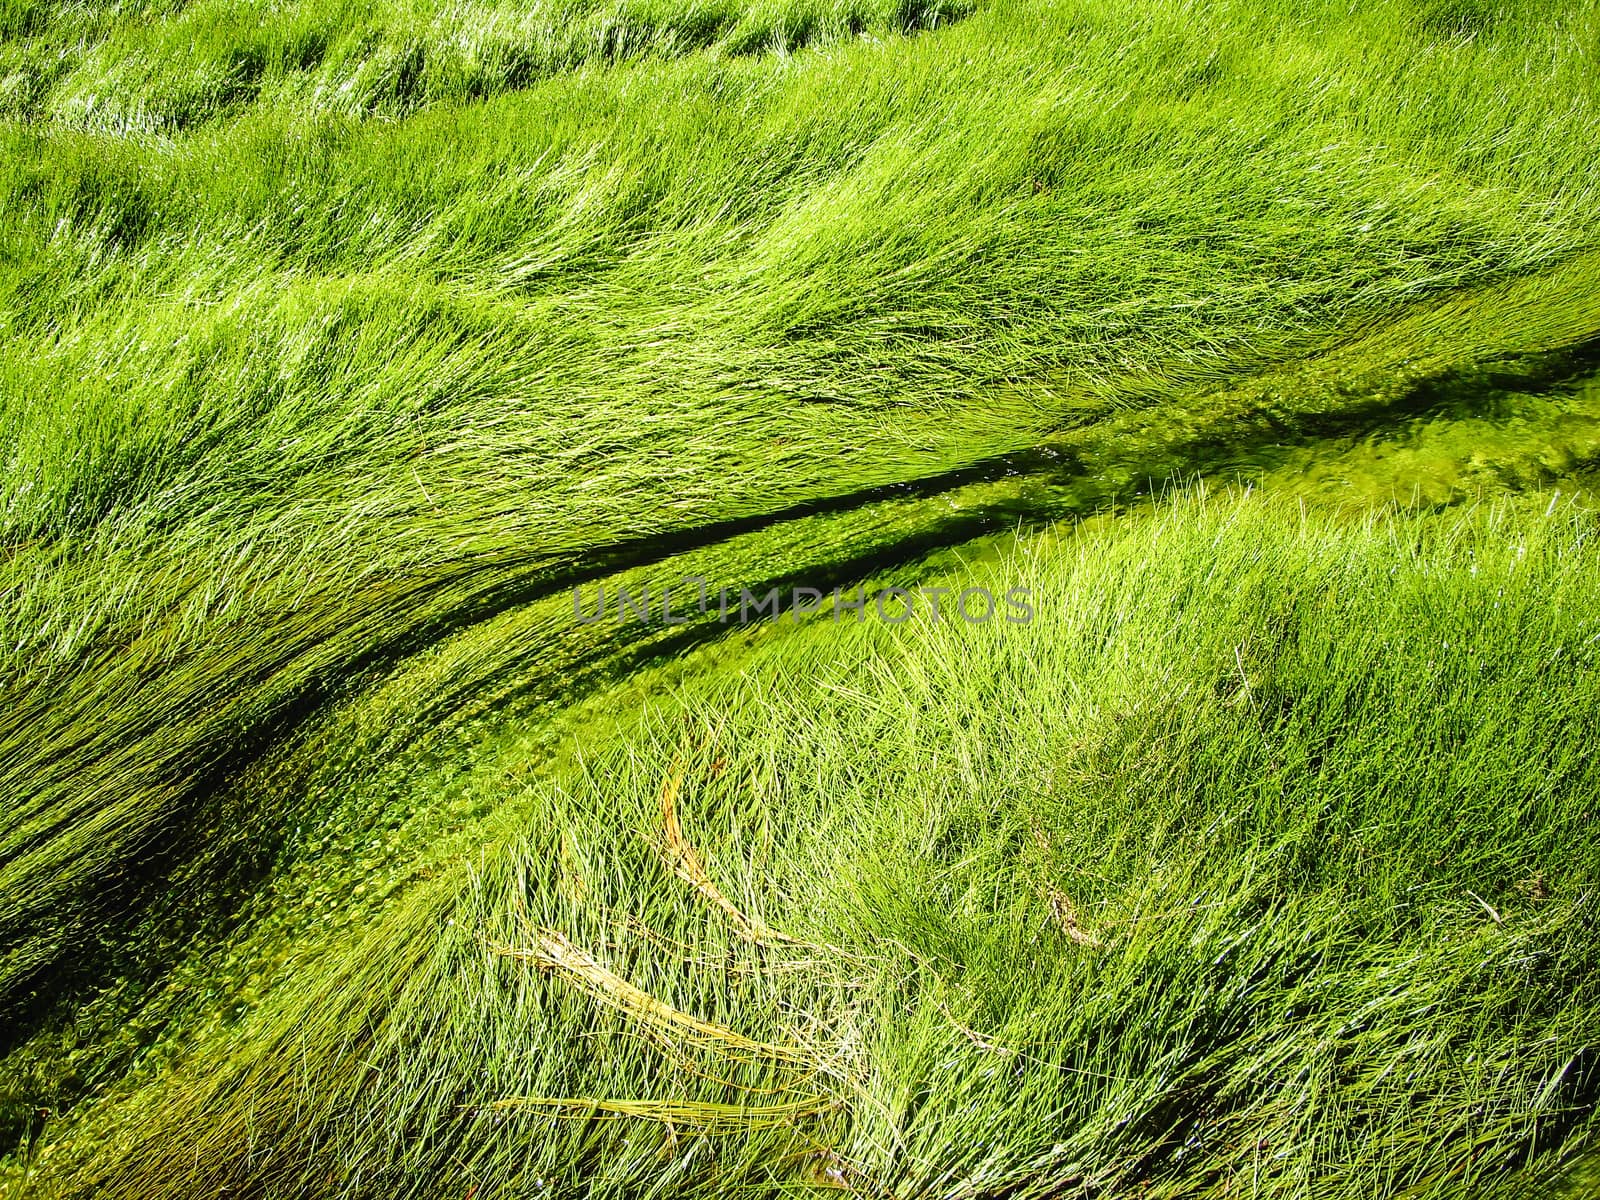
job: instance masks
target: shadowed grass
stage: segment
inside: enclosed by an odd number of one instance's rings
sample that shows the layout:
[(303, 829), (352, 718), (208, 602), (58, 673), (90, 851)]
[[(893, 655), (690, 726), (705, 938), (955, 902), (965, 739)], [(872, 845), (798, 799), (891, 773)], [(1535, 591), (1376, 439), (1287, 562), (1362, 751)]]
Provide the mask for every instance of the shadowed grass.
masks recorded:
[(963, 17), (971, 10), (967, 0), (642, 0), (563, 0), (517, 5), (476, 0), (404, 0), (380, 5), (197, 1), (183, 4), (13, 5), (10, 17), (0, 16), (0, 117), (120, 134), (182, 131), (259, 107), (392, 120), (430, 105), (474, 101), (583, 69), (671, 59), (712, 49), (727, 55), (779, 54), (862, 36), (912, 33)]

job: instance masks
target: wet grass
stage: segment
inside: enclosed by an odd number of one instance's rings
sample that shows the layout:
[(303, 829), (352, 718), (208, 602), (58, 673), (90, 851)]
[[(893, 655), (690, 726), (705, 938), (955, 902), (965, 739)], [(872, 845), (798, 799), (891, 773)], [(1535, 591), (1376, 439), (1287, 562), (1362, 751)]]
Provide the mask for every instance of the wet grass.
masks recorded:
[[(1477, 1195), (1590, 1131), (1595, 1091), (1591, 815), (1597, 638), (1592, 515), (1550, 502), (1364, 518), (1255, 497), (1188, 499), (1083, 532), (1027, 537), (975, 569), (922, 582), (1030, 591), (1032, 622), (780, 622), (739, 658), (690, 662), (684, 681), (641, 709), (620, 690), (595, 701), (623, 724), (613, 737), (590, 731), (542, 770), (517, 724), (490, 726), (463, 787), (485, 810), (410, 888), (364, 874), (307, 896), (295, 880), (340, 874), (321, 829), (303, 834), (288, 880), (236, 954), (254, 970), (245, 1006), (217, 994), (213, 962), (149, 1083), (113, 1092), (54, 1178), (70, 1194), (149, 1196), (263, 1187), (277, 1194), (719, 1194), (832, 1184), (869, 1194), (1233, 1195), (1244, 1178), (1256, 1196)], [(410, 805), (444, 800), (426, 775), (405, 792)]]
[[(1020, 872), (995, 847), (1057, 804), (944, 772), (969, 724), (1008, 746), (975, 690), (946, 714), (952, 744), (880, 754), (849, 732), (816, 681), (885, 632), (809, 630), (763, 661), (802, 682), (827, 735), (788, 709), (792, 740), (750, 726), (709, 781), (760, 774), (781, 790), (830, 781), (792, 814), (763, 793), (745, 806), (772, 826), (763, 874), (730, 886), (684, 791), (677, 852), (617, 842), (650, 826), (673, 761), (707, 774), (718, 756), (639, 715), (686, 676), (725, 677), (774, 634), (575, 625), (567, 589), (694, 573), (738, 588), (918, 581), (951, 563), (923, 556), (1017, 524), (1080, 516), (1192, 471), (1261, 469), (1341, 500), (1459, 502), (1481, 489), (1543, 486), (1593, 466), (1597, 88), (1582, 50), (1600, 31), (1594, 4), (1233, 6), (1001, 0), (965, 8), (309, 6), (11, 4), (0, 10), (0, 790), (0, 1006), (11, 1183), (88, 1194), (489, 1194), (543, 1180), (629, 1192), (840, 1185), (903, 1195), (1223, 1188), (1259, 1119), (1261, 1194), (1366, 1194), (1382, 1180), (1440, 1186), (1567, 1143), (1587, 1060), (1555, 1077), (1545, 1049), (1580, 1044), (1590, 1004), (1519, 1008), (1490, 943), (1421, 908), (1447, 935), (1433, 951), (1362, 888), (1399, 886), (1330, 850), (1326, 873), (1280, 875), (1265, 842), (1281, 811), (1244, 785), (1255, 733), (1213, 721), (1272, 717), (1235, 693), (1148, 735), (1216, 758), (1195, 810), (1260, 818), (1180, 877), (1258, 897), (1327, 955), (1331, 991), (1230, 1024), (1222, 997), (1250, 998), (1256, 970), (1309, 971), (1273, 933), (1242, 975), (1194, 975), (1166, 942), (1117, 942), (1096, 920), (1127, 898)], [(1348, 536), (1354, 571), (1461, 572), (1394, 548), (1410, 537), (1527, 538), (1549, 551), (1527, 590), (1580, 588), (1581, 517), (1519, 514), (1316, 527), (1245, 508), (1284, 573)], [(934, 804), (991, 814), (946, 929), (893, 889), (922, 879), (905, 824)], [(1040, 904), (1071, 950), (1113, 956), (1105, 1005), (1074, 1016), (1015, 975)], [(1337, 728), (1375, 772), (1411, 762), (1433, 727), (1362, 692)], [(1521, 802), (1526, 829), (1485, 817), (1462, 838), (1556, 838), (1571, 814), (1529, 810), (1533, 772), (1499, 758), (1473, 775)], [(1586, 961), (1577, 885), (1528, 927), (1528, 963)], [(1567, 746), (1582, 672), (1525, 713), (1489, 711), (1506, 736)], [(597, 1018), (597, 979), (616, 980), (704, 1025), (694, 1045), (626, 1007)], [(1204, 556), (1168, 516), (1147, 587), (1154, 607)], [(1187, 822), (1139, 790), (1158, 763), (1108, 750), (1107, 779), (1169, 831)], [(1421, 776), (1371, 802), (1432, 838), (1441, 822)], [(925, 1073), (950, 1030), (1010, 1088)], [(1198, 1006), (1183, 1035), (1160, 987), (1136, 1003), (1130, 980), (1145, 956)], [(1003, 1051), (1031, 1006), (1074, 1070)], [(1254, 585), (1192, 635), (1223, 638), (1267, 610), (1267, 578)], [(1254, 927), (1234, 902), (1173, 927), (1220, 945)], [(772, 682), (746, 675), (723, 705), (736, 725), (780, 703)], [(553, 892), (569, 859), (603, 873), (592, 912)], [(1416, 1046), (1432, 1074), (1402, 1105), (1389, 1035)], [(1046, 539), (1031, 570), (1063, 587), (1090, 568)], [(896, 659), (909, 687), (957, 651), (935, 637)], [(709, 1027), (809, 1057), (721, 1059)], [(971, 1136), (1011, 1096), (1016, 1128), (990, 1160)], [(857, 773), (900, 801), (816, 808)], [(1301, 1076), (1244, 1070), (1276, 1027)], [(1435, 649), (1400, 640), (1405, 689), (1434, 677)], [(1414, 969), (1414, 1024), (1373, 989)], [(1014, 631), (1070, 677), (1055, 625)], [(775, 961), (757, 930), (789, 931), (815, 960)], [(1020, 652), (1006, 641), (969, 646), (977, 679)], [(970, 942), (978, 973), (926, 1007)], [(1386, 631), (1418, 616), (1391, 597), (1363, 617)], [(1373, 1004), (1385, 1033), (1330, 1055)], [(1130, 850), (1106, 875), (1127, 889), (1151, 861)], [(746, 1129), (732, 1109), (764, 1088), (772, 1108)], [(651, 927), (642, 950), (607, 924), (623, 912)], [(1087, 996), (1065, 956), (1039, 978)], [(1538, 869), (1583, 878), (1582, 847)], [(1439, 698), (1459, 724), (1477, 709), (1460, 688)], [(1499, 882), (1460, 878), (1503, 917)], [(1303, 1113), (1264, 1099), (1295, 1078)], [(1061, 812), (1104, 824), (1105, 796)]]

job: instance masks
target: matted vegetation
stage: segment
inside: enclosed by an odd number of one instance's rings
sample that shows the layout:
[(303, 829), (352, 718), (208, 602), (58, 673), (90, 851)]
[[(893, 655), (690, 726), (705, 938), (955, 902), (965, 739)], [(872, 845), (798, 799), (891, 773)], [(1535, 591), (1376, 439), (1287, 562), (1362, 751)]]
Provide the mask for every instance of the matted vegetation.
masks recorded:
[[(1425, 517), (1352, 518), (1253, 497), (1187, 500), (1071, 538), (1030, 538), (945, 584), (1032, 589), (1032, 623), (784, 623), (744, 662), (701, 670), (623, 737), (591, 739), (564, 768), (517, 783), (528, 749), (495, 734), (473, 787), (501, 805), (433, 876), (353, 930), (324, 927), (290, 886), (271, 908), (309, 909), (251, 1012), (203, 1030), (150, 1085), (117, 1099), (61, 1179), (97, 1196), (159, 1196), (246, 1190), (380, 1194), (706, 1194), (827, 1182), (869, 1194), (1232, 1195), (1245, 1177), (1255, 1195), (1463, 1195), (1591, 1128), (1596, 1034), (1592, 729), (1600, 638), (1591, 514), (1519, 504)], [(277, 916), (243, 960), (256, 963), (284, 934)]]
[[(0, 991), (6, 1189), (74, 1194), (483, 1195), (550, 1186), (627, 1195), (841, 1187), (877, 1195), (1358, 1195), (1451, 1187), (1571, 1153), (1590, 1134), (1589, 849), (1582, 840), (1588, 519), (1561, 506), (1357, 522), (1275, 506), (1173, 510), (1088, 539), (1103, 569), (1054, 533), (1026, 544), (1036, 582), (1080, 597), (1044, 622), (955, 642), (956, 632), (578, 625), (568, 589), (699, 576), (738, 588), (928, 581), (1004, 529), (1087, 515), (1178, 474), (1247, 468), (1317, 498), (1456, 502), (1481, 489), (1581, 484), (1600, 447), (1594, 348), (1598, 333), (1596, 4), (990, 2), (971, 5), (6, 4), (0, 12)], [(1521, 599), (1481, 621), (1467, 546)], [(873, 661), (854, 725), (830, 672)], [(971, 861), (935, 854), (919, 823), (941, 812)], [(1110, 726), (1030, 688), (1089, 688)], [(1112, 616), (1128, 627), (1091, 654), (1074, 631)], [(1470, 752), (1459, 778), (1426, 763), (1453, 736)], [(1292, 769), (1262, 748), (1275, 737), (1316, 741)], [(1206, 557), (1243, 555), (1234, 601)], [(1440, 620), (1471, 624), (1445, 654), (1430, 638)], [(661, 703), (686, 709), (696, 729), (663, 733)], [(927, 690), (959, 664), (970, 679), (941, 702)], [(1313, 707), (1274, 688), (1280, 657)], [(1058, 772), (1025, 792), (1010, 771)]]

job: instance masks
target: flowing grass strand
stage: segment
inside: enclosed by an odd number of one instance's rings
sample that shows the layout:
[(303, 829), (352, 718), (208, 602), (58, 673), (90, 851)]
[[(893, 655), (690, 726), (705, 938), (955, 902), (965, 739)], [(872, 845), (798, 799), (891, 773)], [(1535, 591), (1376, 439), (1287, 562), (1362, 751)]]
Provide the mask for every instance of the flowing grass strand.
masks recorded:
[(693, 1016), (657, 998), (610, 971), (556, 930), (540, 929), (536, 946), (530, 949), (496, 944), (491, 948), (496, 955), (534, 963), (539, 969), (557, 974), (599, 1002), (635, 1020), (669, 1034), (681, 1035), (702, 1046), (822, 1071), (827, 1064), (812, 1050), (794, 1043), (785, 1045), (753, 1040), (728, 1027)]

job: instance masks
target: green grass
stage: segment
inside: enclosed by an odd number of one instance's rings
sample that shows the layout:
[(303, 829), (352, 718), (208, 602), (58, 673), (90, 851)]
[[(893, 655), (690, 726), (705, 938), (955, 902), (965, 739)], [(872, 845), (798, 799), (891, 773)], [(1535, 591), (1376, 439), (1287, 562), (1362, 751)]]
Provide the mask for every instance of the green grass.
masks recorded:
[(479, 100), (582, 68), (676, 58), (710, 49), (732, 56), (789, 53), (806, 46), (934, 28), (971, 11), (965, 0), (774, 0), (740, 3), (729, 0), (623, 0), (515, 5), (462, 1), (410, 0), (386, 4), (211, 3), (21, 4), (0, 19), (0, 33), (7, 34), (0, 111), (9, 116), (113, 133), (181, 131), (258, 106), (393, 119), (431, 104)]
[[(1082, 534), (1027, 538), (950, 583), (1031, 588), (1031, 624), (784, 622), (730, 668), (707, 663), (614, 738), (592, 733), (558, 766), (536, 774), (518, 724), (489, 735), (463, 788), (498, 811), (459, 833), (430, 878), (376, 901), (392, 878), (306, 895), (305, 874), (339, 872), (318, 832), (306, 832), (264, 923), (239, 941), (250, 1011), (216, 990), (172, 1001), (188, 1018), (145, 1088), (112, 1092), (89, 1143), (57, 1168), (69, 1194), (156, 1196), (264, 1187), (276, 1194), (527, 1194), (728, 1194), (838, 1176), (867, 1193), (1092, 1195), (1263, 1196), (1462, 1195), (1592, 1129), (1595, 959), (1592, 736), (1600, 632), (1589, 513), (1529, 504), (1364, 520), (1255, 498), (1180, 501)], [(536, 947), (542, 930), (557, 933), (659, 1001), (800, 1060), (675, 1035), (653, 1040), (640, 1013), (607, 1008), (580, 979), (495, 952)], [(762, 947), (671, 868), (661, 808), (667, 790), (714, 887), (737, 909), (795, 940)], [(649, 1118), (495, 1105), (529, 1099), (678, 1102), (676, 1127)]]
[[(1028, 543), (1042, 586), (1087, 588), (1081, 610), (960, 650), (936, 637), (894, 650), (884, 630), (575, 627), (568, 588), (697, 574), (738, 587), (923, 580), (997, 530), (1088, 514), (1177, 474), (1265, 471), (1273, 488), (1380, 504), (1583, 481), (1600, 448), (1593, 368), (1600, 317), (1594, 3), (1157, 4), (1099, 0), (833, 6), (790, 3), (534, 7), (12, 3), (0, 8), (0, 1004), (0, 1096), (14, 1189), (119, 1194), (456, 1195), (540, 1177), (632, 1194), (835, 1183), (908, 1195), (1166, 1187), (1169, 1194), (1368, 1195), (1447, 1185), (1580, 1144), (1593, 1085), (1580, 1055), (1594, 1003), (1580, 985), (1540, 1008), (1589, 952), (1581, 883), (1593, 869), (1565, 807), (1530, 808), (1542, 755), (1577, 751), (1586, 676), (1547, 680), (1527, 711), (1450, 682), (1437, 719), (1500, 730), (1457, 784), (1510, 805), (1448, 833), (1429, 774), (1368, 780), (1390, 871), (1323, 844), (1284, 850), (1320, 788), (1405, 768), (1442, 735), (1421, 713), (1362, 691), (1342, 719), (1207, 697), (1145, 673), (1172, 653), (1238, 649), (1300, 562), (1372, 603), (1316, 597), (1328, 679), (1304, 687), (1355, 687), (1374, 644), (1333, 630), (1358, 617), (1394, 641), (1394, 687), (1415, 699), (1439, 684), (1430, 604), (1465, 621), (1477, 602), (1449, 539), (1529, 538), (1542, 574), (1515, 575), (1523, 614), (1593, 573), (1578, 515), (1387, 518), (1371, 527), (1243, 507), (1264, 556), (1225, 605), (1187, 507), (1085, 542), (1149, 567), (1126, 595), (1130, 662), (1073, 651), (1074, 621), (1102, 620), (1115, 588), (1055, 537)], [(666, 950), (600, 940), (607, 915), (633, 910), (668, 936), (725, 952), (728, 932), (626, 832), (643, 828), (676, 744), (640, 713), (705, 674), (738, 737), (735, 762), (776, 788), (725, 810), (717, 866), (750, 861), (746, 819), (772, 823), (761, 867), (728, 894), (838, 950), (814, 971), (706, 977)], [(682, 1007), (770, 1041), (809, 1028), (828, 1069), (800, 1086), (786, 1066), (653, 1062), (626, 1025), (522, 964), (482, 958), (479, 934), (527, 940), (504, 911), (510, 895), (628, 977), (670, 982)], [(1190, 885), (1233, 897), (1138, 938), (1064, 949), (1029, 983), (1040, 872), (1066, 870), (1063, 821), (1109, 830), (1113, 804), (1151, 814), (1151, 845), (1115, 842), (1100, 883), (1068, 888), (1084, 916), (1155, 911)], [(717, 1134), (658, 1159), (649, 1120), (564, 1124), (482, 1105), (519, 1095), (729, 1103), (692, 1065), (827, 1111), (730, 1135), (724, 1109), (697, 1108)], [(1060, 766), (1038, 723), (1079, 721), (1008, 674), (1022, 653), (1063, 687), (1127, 688), (1150, 746), (1110, 745), (1097, 792), (1019, 795), (1004, 771)], [(1483, 929), (1468, 887), (1503, 915), (1509, 883), (1474, 859), (1412, 901), (1396, 892), (1426, 838), (1527, 856), (1565, 887), (1518, 924)], [(961, 654), (974, 677), (952, 695), (950, 744), (896, 743), (882, 723)], [(1281, 719), (1308, 738), (1370, 730), (1266, 794), (1259, 739)], [(1484, 626), (1510, 679), (1580, 633), (1577, 602), (1538, 624)], [(819, 680), (866, 653), (898, 664), (855, 731)], [(537, 866), (559, 831), (606, 882), (581, 920)], [(981, 1049), (929, 997), (996, 1042), (1045, 1040), (1096, 1078)], [(918, 820), (970, 821), (972, 864), (929, 866)], [(1170, 608), (1192, 585), (1199, 616), (1170, 646), (1134, 610)], [(1240, 966), (1197, 974), (1180, 941), (1240, 945)], [(1147, 790), (1165, 777), (1189, 781), (1192, 810)], [(792, 696), (747, 669), (747, 654), (796, 680)], [(1556, 972), (1519, 1000), (1519, 962)], [(1373, 589), (1388, 569), (1415, 574), (1417, 592)], [(1193, 1122), (1197, 1147), (1179, 1154), (1165, 1122)], [(1017, 839), (1036, 820), (1055, 850)]]

